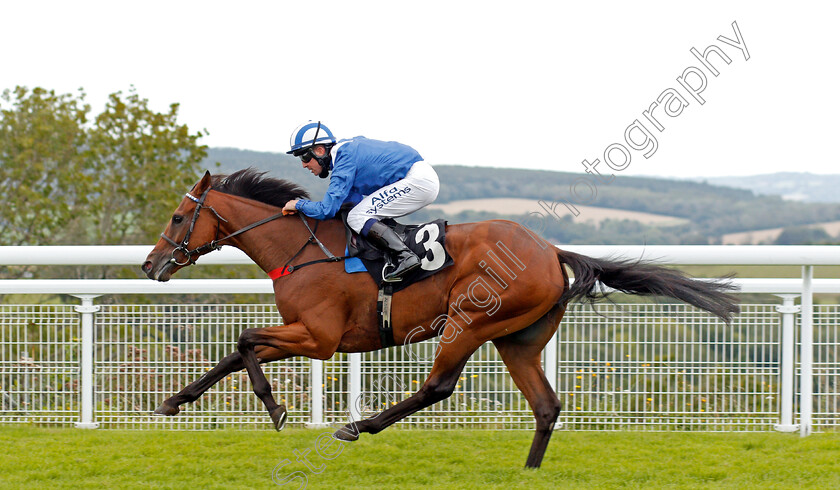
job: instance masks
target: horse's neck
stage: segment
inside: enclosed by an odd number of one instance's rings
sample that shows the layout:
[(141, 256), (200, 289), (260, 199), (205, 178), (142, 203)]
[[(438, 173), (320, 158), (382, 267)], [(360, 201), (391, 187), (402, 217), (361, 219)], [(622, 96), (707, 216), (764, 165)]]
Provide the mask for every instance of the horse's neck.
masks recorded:
[[(283, 266), (308, 243), (310, 235), (299, 216), (285, 216), (269, 222), (231, 239), (229, 244), (243, 251), (259, 266), (267, 272)], [(247, 212), (233, 209), (223, 216), (233, 216), (223, 227), (223, 234), (230, 234), (262, 219), (267, 218), (279, 212), (278, 208), (263, 206), (252, 206), (254, 210)], [(325, 235), (335, 235), (335, 227), (341, 225), (340, 221), (330, 220), (319, 223), (317, 234), (318, 238), (326, 243), (337, 241), (333, 239), (325, 240)], [(338, 244), (332, 244), (331, 250), (335, 255), (342, 255), (345, 250), (332, 250)], [(315, 224), (314, 220), (309, 219), (310, 226), (314, 228)]]

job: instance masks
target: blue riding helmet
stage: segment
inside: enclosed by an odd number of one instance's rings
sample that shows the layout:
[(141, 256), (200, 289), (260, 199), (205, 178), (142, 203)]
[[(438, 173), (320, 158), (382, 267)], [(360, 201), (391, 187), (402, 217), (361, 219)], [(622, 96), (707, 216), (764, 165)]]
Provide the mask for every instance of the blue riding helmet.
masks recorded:
[(336, 143), (336, 139), (327, 126), (318, 121), (310, 121), (302, 124), (295, 129), (291, 135), (290, 140), (290, 149), (286, 154), (294, 154), (318, 144), (323, 144), (327, 145)]

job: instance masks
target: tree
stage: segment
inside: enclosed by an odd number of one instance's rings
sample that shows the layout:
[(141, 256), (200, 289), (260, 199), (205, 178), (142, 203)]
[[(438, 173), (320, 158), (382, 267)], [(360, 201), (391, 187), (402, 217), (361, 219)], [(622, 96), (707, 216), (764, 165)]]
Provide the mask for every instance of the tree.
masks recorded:
[(42, 88), (17, 87), (3, 92), (0, 116), (0, 187), (5, 205), (0, 207), (0, 245), (99, 244), (147, 243), (154, 241), (163, 223), (162, 217), (171, 212), (198, 176), (198, 164), (206, 155), (206, 147), (197, 143), (204, 133), (191, 133), (186, 125), (177, 124), (178, 104), (172, 104), (167, 112), (159, 113), (149, 109), (148, 100), (140, 97), (133, 87), (127, 95), (117, 92), (110, 95), (104, 111), (91, 122), (88, 118), (90, 108), (81, 89), (77, 95), (55, 93)]
[[(198, 177), (199, 163), (206, 155), (206, 147), (197, 143), (204, 133), (191, 133), (188, 127), (177, 122), (179, 104), (171, 104), (167, 112), (159, 113), (149, 108), (147, 99), (141, 98), (132, 87), (127, 96), (120, 91), (110, 95), (103, 112), (91, 120), (83, 89), (76, 94), (60, 94), (41, 88), (18, 87), (3, 92), (0, 101), (0, 184), (4, 205), (0, 207), (0, 245), (111, 244), (147, 244), (155, 241), (168, 216)], [(61, 267), (37, 270), (39, 276), (85, 277), (109, 275), (111, 268)], [(27, 268), (7, 267), (1, 272), (9, 278), (26, 274)], [(119, 275), (137, 276), (136, 272), (121, 271)]]
[(814, 244), (822, 244), (831, 243), (832, 238), (823, 228), (819, 227), (798, 226), (784, 229), (775, 242), (776, 245), (791, 245)]
[(61, 233), (81, 207), (87, 204), (87, 196), (83, 189), (90, 183), (90, 173), (86, 171), (87, 135), (84, 128), (90, 107), (84, 103), (84, 91), (75, 97), (69, 94), (58, 95), (53, 91), (37, 88), (30, 90), (24, 87), (3, 91), (0, 114), (0, 189), (4, 204), (0, 208), (0, 245), (30, 245), (55, 243)]
[(91, 220), (84, 226), (86, 243), (101, 244), (151, 243), (155, 241), (167, 216), (182, 199), (184, 191), (195, 183), (199, 170), (198, 165), (206, 155), (206, 146), (197, 144), (203, 133), (190, 134), (188, 126), (177, 123), (179, 104), (171, 104), (167, 113), (157, 113), (149, 108), (147, 99), (140, 98), (133, 87), (126, 97), (120, 91), (110, 95), (105, 110), (97, 116), (89, 134), (90, 167), (93, 172), (89, 191), (90, 205), (85, 220)]

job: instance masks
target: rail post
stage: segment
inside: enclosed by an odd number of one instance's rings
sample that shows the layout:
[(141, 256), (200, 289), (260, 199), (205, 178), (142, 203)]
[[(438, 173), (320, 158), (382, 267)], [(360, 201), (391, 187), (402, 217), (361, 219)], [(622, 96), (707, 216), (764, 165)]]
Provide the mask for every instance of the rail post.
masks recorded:
[(794, 304), (795, 299), (800, 295), (790, 294), (775, 295), (783, 299), (783, 305), (776, 305), (776, 311), (781, 314), (781, 340), (780, 399), (780, 423), (774, 426), (775, 430), (781, 432), (796, 432), (800, 427), (793, 423), (794, 375), (795, 368), (794, 364), (795, 344), (794, 333), (795, 315), (801, 311), (801, 307)]
[(323, 371), (323, 361), (319, 359), (311, 359), (310, 368), (310, 401), (311, 407), (310, 422), (305, 426), (309, 428), (321, 428), (326, 426), (323, 419), (324, 392)]
[(98, 428), (99, 424), (93, 421), (94, 383), (93, 374), (94, 340), (94, 314), (100, 310), (99, 306), (93, 304), (93, 299), (100, 295), (72, 295), (81, 300), (81, 305), (75, 307), (75, 311), (80, 313), (81, 319), (82, 340), (80, 373), (81, 407), (80, 421), (74, 424), (76, 428), (87, 429), (93, 429)]
[(802, 297), (801, 304), (802, 308), (801, 323), (801, 350), (800, 359), (801, 363), (800, 384), (800, 436), (804, 437), (810, 435), (812, 431), (813, 383), (813, 265), (804, 265), (802, 269)]
[(359, 409), (360, 405), (362, 392), (361, 381), (361, 363), (362, 353), (350, 353), (349, 356), (350, 365), (348, 397), (347, 403), (350, 416), (352, 421), (359, 421), (361, 418), (361, 413)]
[[(545, 361), (544, 371), (551, 389), (556, 393), (557, 389), (558, 369), (558, 338), (559, 334), (557, 330), (555, 331), (550, 339), (544, 349)], [(564, 425), (563, 421), (557, 420), (553, 428), (555, 430), (561, 429)]]
[(555, 393), (557, 389), (558, 357), (558, 333), (555, 329), (555, 331), (550, 339), (544, 349), (545, 357), (545, 364), (544, 369), (548, 382), (552, 389)]

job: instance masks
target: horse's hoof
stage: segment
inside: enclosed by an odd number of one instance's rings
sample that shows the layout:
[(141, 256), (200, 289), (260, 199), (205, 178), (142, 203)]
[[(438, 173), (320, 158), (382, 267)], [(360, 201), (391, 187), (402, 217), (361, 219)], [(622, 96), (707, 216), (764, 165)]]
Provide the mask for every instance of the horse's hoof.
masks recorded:
[(180, 411), (179, 407), (170, 405), (165, 402), (158, 406), (153, 413), (153, 415), (158, 416), (173, 416), (179, 413)]
[(287, 419), (287, 411), (285, 406), (281, 405), (273, 410), (270, 414), (276, 430), (279, 432), (285, 427)]
[(338, 440), (350, 442), (355, 441), (359, 439), (359, 434), (358, 430), (350, 426), (345, 426), (334, 433), (333, 437)]

